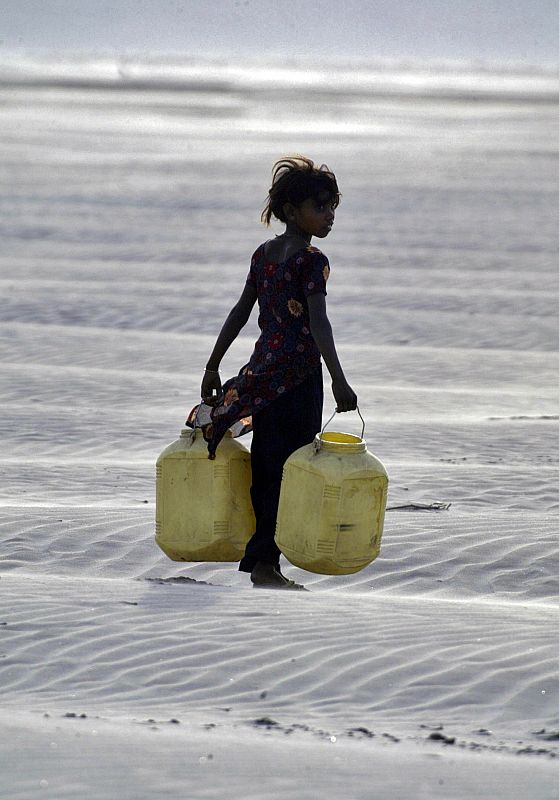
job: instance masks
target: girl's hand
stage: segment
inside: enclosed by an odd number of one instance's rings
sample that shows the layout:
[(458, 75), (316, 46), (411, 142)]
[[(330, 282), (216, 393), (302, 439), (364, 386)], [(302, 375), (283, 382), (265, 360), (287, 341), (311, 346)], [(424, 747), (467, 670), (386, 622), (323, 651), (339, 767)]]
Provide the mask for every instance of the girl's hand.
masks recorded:
[(357, 407), (357, 396), (351, 387), (344, 378), (332, 380), (332, 390), (336, 403), (336, 412), (345, 412), (355, 410)]
[(207, 371), (206, 369), (201, 386), (201, 397), (204, 403), (211, 406), (215, 405), (219, 398), (222, 392), (222, 387), (219, 373), (216, 371)]

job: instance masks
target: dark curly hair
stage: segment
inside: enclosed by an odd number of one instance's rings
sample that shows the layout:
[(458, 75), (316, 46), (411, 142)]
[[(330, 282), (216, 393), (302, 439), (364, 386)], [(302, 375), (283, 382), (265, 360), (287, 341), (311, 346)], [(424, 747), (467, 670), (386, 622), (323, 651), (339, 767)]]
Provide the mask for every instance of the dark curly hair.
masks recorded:
[(268, 199), (261, 215), (261, 221), (269, 226), (272, 216), (283, 222), (287, 222), (284, 211), (284, 204), (289, 203), (298, 206), (309, 198), (318, 198), (326, 192), (334, 206), (338, 205), (341, 197), (335, 176), (326, 165), (316, 166), (312, 160), (301, 155), (296, 155), (280, 159), (274, 165), (272, 173), (272, 185), (268, 194)]

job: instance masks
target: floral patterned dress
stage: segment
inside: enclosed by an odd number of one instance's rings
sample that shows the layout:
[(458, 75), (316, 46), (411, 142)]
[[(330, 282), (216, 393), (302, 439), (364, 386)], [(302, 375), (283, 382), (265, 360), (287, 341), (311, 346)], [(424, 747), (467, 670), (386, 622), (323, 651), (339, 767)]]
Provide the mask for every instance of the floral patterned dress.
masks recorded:
[[(326, 293), (326, 284), (330, 271), (327, 258), (321, 251), (309, 244), (281, 263), (273, 263), (266, 258), (264, 243), (253, 254), (247, 282), (256, 289), (259, 307), (258, 324), (261, 332), (249, 361), (236, 376), (223, 384), (223, 396), (211, 413), (211, 424), (203, 426), (210, 456), (214, 455), (219, 443), (228, 429), (238, 421), (243, 421), (245, 431), (250, 429), (251, 416), (306, 379), (320, 364), (320, 352), (311, 334), (307, 298), (314, 293)], [(189, 418), (189, 425), (195, 413), (195, 408)]]

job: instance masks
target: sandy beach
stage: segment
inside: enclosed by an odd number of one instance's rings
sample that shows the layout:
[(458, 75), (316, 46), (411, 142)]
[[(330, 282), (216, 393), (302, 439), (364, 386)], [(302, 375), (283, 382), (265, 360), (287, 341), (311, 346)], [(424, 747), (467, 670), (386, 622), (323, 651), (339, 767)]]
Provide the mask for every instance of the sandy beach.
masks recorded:
[[(201, 63), (198, 67), (139, 62), (128, 87), (104, 65), (37, 61), (0, 67), (0, 230), (0, 379), (1, 417), (0, 492), (0, 796), (16, 800), (201, 798), (396, 800), (411, 798), (549, 800), (559, 799), (559, 492), (558, 215), (559, 77), (556, 73), (492, 74), (365, 69), (353, 91), (343, 69), (305, 80), (290, 73)], [(359, 397), (368, 447), (388, 468), (390, 489), (381, 554), (369, 567), (351, 576), (334, 577), (306, 573), (285, 562), (285, 574), (309, 587), (309, 594), (254, 590), (235, 564), (170, 562), (154, 543), (155, 459), (179, 434), (186, 414), (198, 399), (201, 371), (224, 317), (242, 289), (251, 253), (268, 234), (258, 223), (275, 158), (299, 151), (335, 169), (343, 195), (333, 232), (321, 245), (331, 261), (328, 308), (343, 366)], [(257, 331), (255, 315), (222, 364), (227, 377), (248, 360)], [(337, 416), (334, 429), (360, 433), (358, 416)], [(326, 383), (325, 420), (334, 408)]]

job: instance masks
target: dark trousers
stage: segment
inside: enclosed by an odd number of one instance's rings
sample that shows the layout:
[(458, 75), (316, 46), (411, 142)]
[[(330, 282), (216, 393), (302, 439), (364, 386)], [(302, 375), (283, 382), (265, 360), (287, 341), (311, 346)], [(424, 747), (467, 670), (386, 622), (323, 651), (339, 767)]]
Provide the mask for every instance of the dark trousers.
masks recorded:
[(312, 442), (316, 434), (321, 430), (323, 401), (322, 371), (320, 367), (299, 385), (279, 397), (253, 416), (253, 436), (251, 448), (252, 482), (251, 497), (256, 519), (256, 530), (246, 547), (245, 555), (239, 564), (239, 570), (250, 573), (258, 560), (278, 566), (280, 551), (274, 540), (283, 466), (288, 457), (297, 449)]

